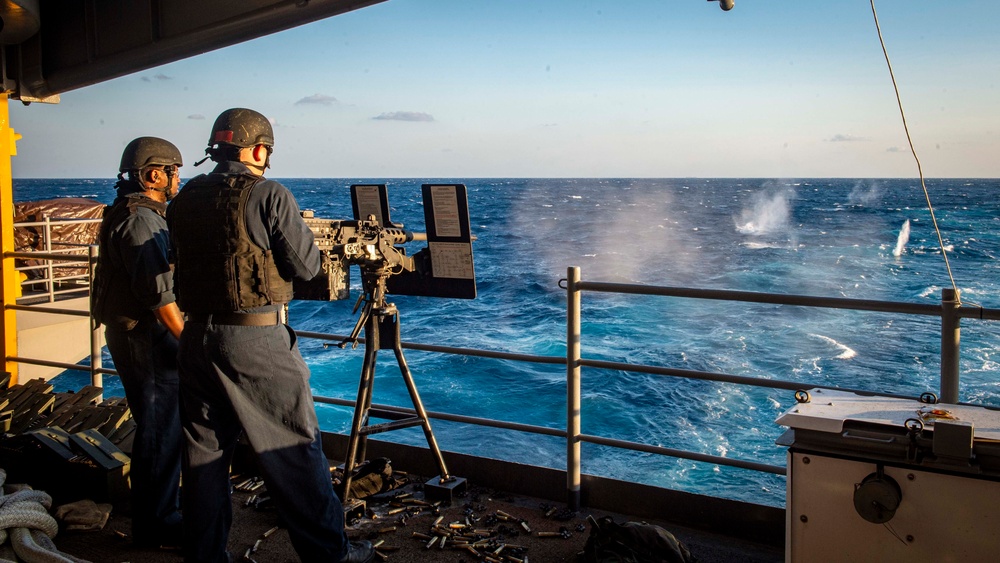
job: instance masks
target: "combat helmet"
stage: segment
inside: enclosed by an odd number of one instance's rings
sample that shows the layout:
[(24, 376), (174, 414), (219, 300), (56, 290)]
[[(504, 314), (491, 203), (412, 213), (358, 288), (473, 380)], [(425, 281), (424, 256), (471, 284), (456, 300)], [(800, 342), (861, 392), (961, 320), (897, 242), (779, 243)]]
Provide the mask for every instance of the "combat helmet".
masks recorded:
[(141, 170), (148, 166), (183, 166), (181, 152), (175, 145), (161, 138), (153, 137), (139, 137), (130, 142), (124, 150), (121, 159), (119, 171), (123, 173), (128, 171)]
[(227, 145), (242, 148), (263, 145), (270, 147), (274, 145), (273, 129), (268, 119), (259, 112), (244, 108), (232, 108), (221, 113), (215, 121), (208, 143), (208, 147)]

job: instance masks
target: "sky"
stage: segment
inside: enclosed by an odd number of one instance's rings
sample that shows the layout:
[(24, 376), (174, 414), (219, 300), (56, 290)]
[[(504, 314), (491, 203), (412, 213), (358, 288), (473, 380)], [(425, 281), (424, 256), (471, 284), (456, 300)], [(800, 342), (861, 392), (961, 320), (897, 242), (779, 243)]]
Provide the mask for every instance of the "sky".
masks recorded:
[[(124, 146), (135, 137), (149, 135), (171, 139), (183, 152), (185, 178), (210, 170), (210, 163), (192, 167), (202, 157), (214, 118), (229, 107), (250, 107), (266, 115), (274, 125), (276, 143), (270, 178), (695, 177), (809, 178), (822, 177), (917, 177), (918, 169), (907, 140), (868, 0), (793, 2), (786, 0), (739, 0), (730, 12), (703, 0), (390, 0), (367, 8), (62, 94), (60, 104), (10, 104), (11, 124), (21, 136), (12, 164), (14, 178), (113, 178)], [(915, 149), (926, 177), (1000, 178), (1000, 41), (996, 40), (1000, 3), (984, 0), (878, 0), (875, 4)]]

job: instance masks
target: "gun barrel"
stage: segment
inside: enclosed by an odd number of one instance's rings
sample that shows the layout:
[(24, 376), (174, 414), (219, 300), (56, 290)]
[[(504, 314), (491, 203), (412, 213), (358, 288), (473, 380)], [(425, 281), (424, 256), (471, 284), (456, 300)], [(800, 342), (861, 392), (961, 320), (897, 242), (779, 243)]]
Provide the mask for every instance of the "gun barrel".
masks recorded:
[(391, 237), (393, 244), (399, 244), (412, 241), (427, 241), (426, 233), (419, 233), (397, 228), (384, 228), (384, 232)]

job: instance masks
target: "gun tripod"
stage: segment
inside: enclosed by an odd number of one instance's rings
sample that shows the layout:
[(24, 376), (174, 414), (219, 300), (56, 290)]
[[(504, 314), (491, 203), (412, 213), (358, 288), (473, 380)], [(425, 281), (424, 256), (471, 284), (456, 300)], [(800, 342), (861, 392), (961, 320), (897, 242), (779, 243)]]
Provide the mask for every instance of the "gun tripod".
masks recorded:
[[(360, 380), (341, 486), (338, 493), (344, 501), (348, 500), (353, 471), (359, 460), (365, 460), (368, 435), (421, 425), (429, 447), (435, 458), (440, 474), (426, 483), (424, 487), (425, 497), (449, 501), (453, 490), (464, 488), (466, 479), (450, 476), (435, 438), (427, 415), (401, 349), (399, 328), (398, 311), (394, 305), (385, 301), (386, 283), (389, 273), (385, 268), (367, 268), (362, 265), (361, 270), (364, 290), (362, 311), (351, 335), (339, 345), (344, 348), (349, 342), (356, 346), (359, 334), (363, 327), (365, 335), (365, 353)], [(393, 349), (416, 414), (412, 417), (400, 411), (372, 408), (372, 395), (377, 354), (380, 349)], [(386, 419), (390, 422), (369, 425), (370, 418)]]

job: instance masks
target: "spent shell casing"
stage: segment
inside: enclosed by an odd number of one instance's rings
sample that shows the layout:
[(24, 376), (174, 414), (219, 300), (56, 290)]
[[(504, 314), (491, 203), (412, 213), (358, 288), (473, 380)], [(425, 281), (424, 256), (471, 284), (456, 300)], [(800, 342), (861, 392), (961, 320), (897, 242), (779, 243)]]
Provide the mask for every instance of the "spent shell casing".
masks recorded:
[(388, 510), (387, 514), (390, 515), (394, 515), (403, 512), (407, 510), (408, 509), (404, 507), (401, 507), (397, 508), (392, 508)]
[(390, 527), (385, 527), (378, 529), (378, 533), (386, 533), (395, 532), (398, 528), (394, 526), (388, 526)]
[(426, 543), (425, 548), (429, 549), (434, 546), (437, 542), (439, 538), (439, 536), (434, 536)]
[(529, 535), (532, 531), (526, 521), (523, 520), (519, 522), (521, 526)]
[(432, 526), (436, 526), (440, 524), (443, 520), (444, 518), (443, 516), (439, 516), (433, 521)]
[(384, 561), (388, 560), (388, 555), (385, 554), (378, 551), (373, 552), (377, 558), (378, 557), (381, 561)]
[(251, 549), (251, 553), (255, 553), (259, 550), (260, 546), (263, 542), (263, 539), (257, 539)]
[(411, 537), (418, 539), (426, 540), (430, 540), (432, 536), (418, 532), (412, 532)]
[(540, 531), (536, 533), (537, 538), (538, 537), (560, 537), (563, 535), (559, 532), (541, 531)]
[(279, 530), (279, 526), (276, 526), (272, 528), (263, 533), (263, 538), (267, 538), (272, 535)]

